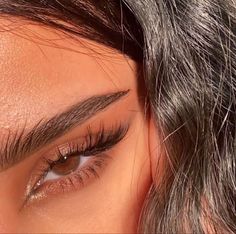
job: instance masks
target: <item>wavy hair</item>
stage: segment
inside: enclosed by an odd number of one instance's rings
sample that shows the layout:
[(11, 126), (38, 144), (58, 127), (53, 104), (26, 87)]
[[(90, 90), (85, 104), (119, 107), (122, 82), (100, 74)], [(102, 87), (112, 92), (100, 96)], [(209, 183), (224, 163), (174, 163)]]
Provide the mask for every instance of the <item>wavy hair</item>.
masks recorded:
[(30, 20), (59, 29), (66, 33), (82, 36), (110, 46), (133, 58), (143, 69), (148, 99), (150, 104), (150, 110), (155, 120), (156, 127), (161, 139), (162, 150), (161, 155), (155, 156), (165, 158), (165, 167), (163, 171), (159, 171), (156, 164), (156, 175), (146, 199), (140, 219), (139, 233), (236, 233), (236, 39), (236, 0), (105, 0), (0, 0), (0, 11), (1, 17), (10, 15)]

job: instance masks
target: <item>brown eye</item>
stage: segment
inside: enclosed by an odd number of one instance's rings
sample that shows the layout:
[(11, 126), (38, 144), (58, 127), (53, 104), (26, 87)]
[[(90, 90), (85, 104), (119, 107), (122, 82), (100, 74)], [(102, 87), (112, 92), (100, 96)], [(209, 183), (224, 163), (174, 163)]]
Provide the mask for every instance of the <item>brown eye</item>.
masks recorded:
[(51, 171), (52, 172), (56, 174), (56, 175), (60, 175), (62, 176), (67, 175), (76, 170), (78, 167), (80, 163), (80, 157), (78, 156), (68, 157), (66, 156), (55, 162), (56, 163), (52, 166)]

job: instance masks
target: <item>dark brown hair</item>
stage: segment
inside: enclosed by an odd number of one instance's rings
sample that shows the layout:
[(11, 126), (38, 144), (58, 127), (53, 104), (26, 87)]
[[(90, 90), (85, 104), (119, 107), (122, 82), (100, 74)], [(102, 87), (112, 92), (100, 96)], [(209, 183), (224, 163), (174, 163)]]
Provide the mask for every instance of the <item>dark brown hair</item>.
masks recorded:
[(236, 4), (234, 0), (127, 0), (123, 1), (111, 0), (104, 1), (95, 0), (0, 0), (0, 12), (2, 16), (9, 15), (23, 18), (54, 27), (65, 32), (95, 40), (112, 47), (131, 57), (144, 68), (144, 77), (151, 111), (155, 119), (157, 130), (162, 140), (163, 150), (163, 155), (166, 159), (166, 167), (164, 171), (158, 172), (158, 164), (156, 174), (160, 182), (156, 183), (155, 177), (143, 208), (140, 221), (139, 233), (205, 233), (211, 230), (217, 233), (236, 233), (236, 39)]

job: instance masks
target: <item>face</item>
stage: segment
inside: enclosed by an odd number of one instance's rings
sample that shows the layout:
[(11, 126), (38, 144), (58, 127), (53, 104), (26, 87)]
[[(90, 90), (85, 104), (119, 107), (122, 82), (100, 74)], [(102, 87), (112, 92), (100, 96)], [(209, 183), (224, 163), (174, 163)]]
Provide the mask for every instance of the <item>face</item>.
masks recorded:
[(127, 57), (114, 50), (86, 39), (70, 37), (56, 30), (18, 20), (11, 24), (5, 20), (1, 20), (2, 29), (0, 39), (0, 104), (1, 108), (0, 123), (0, 168), (0, 232), (43, 233), (43, 232), (58, 233), (68, 232), (72, 233), (114, 233), (135, 232), (143, 201), (150, 185), (150, 170), (148, 128), (148, 117), (145, 113), (144, 101), (145, 93), (140, 93), (140, 72), (136, 63)]

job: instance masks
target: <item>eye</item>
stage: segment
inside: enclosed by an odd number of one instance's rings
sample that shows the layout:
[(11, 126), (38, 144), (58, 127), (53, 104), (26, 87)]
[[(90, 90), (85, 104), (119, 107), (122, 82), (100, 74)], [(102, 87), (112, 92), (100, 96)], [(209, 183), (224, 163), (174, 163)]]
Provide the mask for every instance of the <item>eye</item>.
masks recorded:
[(44, 183), (45, 182), (49, 180), (57, 179), (63, 176), (69, 175), (70, 174), (78, 169), (86, 163), (87, 160), (88, 162), (88, 156), (87, 158), (83, 156), (79, 155), (78, 155), (70, 157), (66, 156), (65, 156), (61, 158), (53, 164), (44, 179)]
[(77, 190), (83, 188), (87, 183), (95, 178), (99, 178), (100, 174), (104, 168), (104, 166), (108, 164), (108, 160), (112, 157), (110, 150), (118, 144), (126, 135), (129, 128), (129, 124), (120, 124), (119, 126), (114, 126), (110, 129), (105, 129), (103, 126), (97, 133), (93, 133), (92, 129), (88, 129), (88, 134), (85, 136), (63, 144), (58, 146), (53, 150), (55, 155), (53, 160), (44, 155), (42, 163), (40, 167), (40, 171), (33, 180), (34, 181), (30, 187), (26, 200), (31, 200), (37, 197), (43, 197)]

